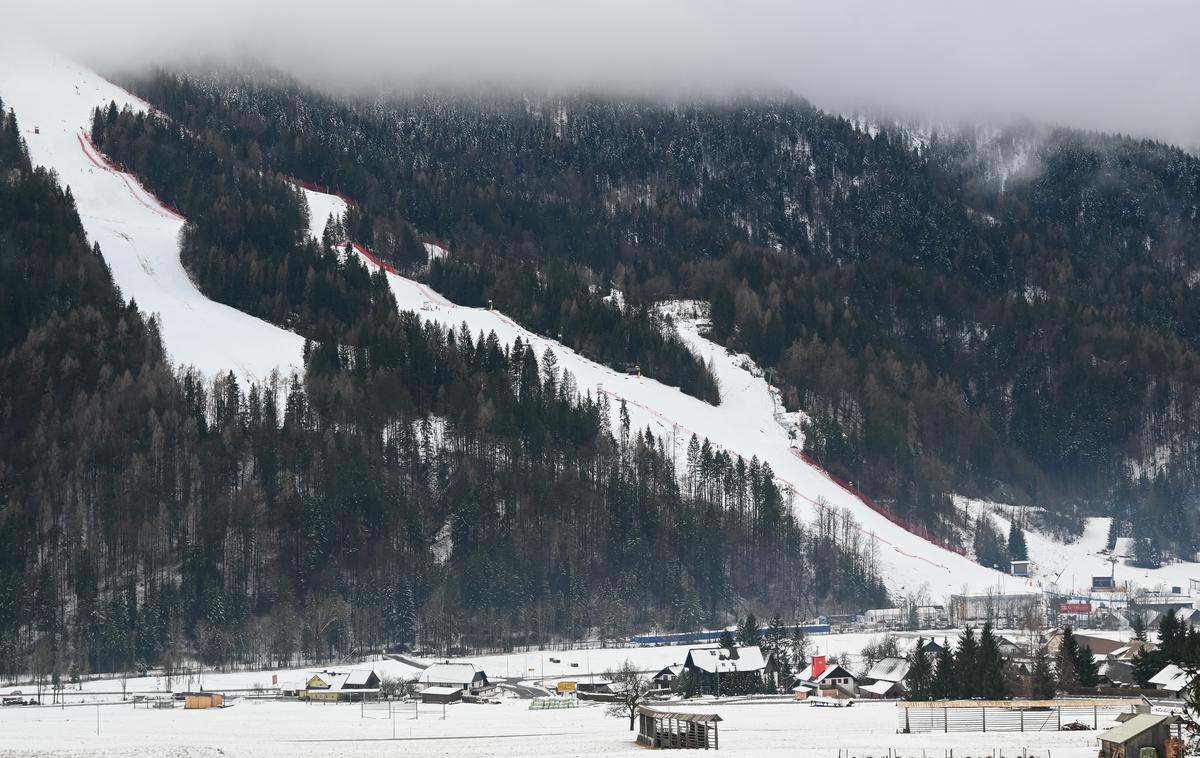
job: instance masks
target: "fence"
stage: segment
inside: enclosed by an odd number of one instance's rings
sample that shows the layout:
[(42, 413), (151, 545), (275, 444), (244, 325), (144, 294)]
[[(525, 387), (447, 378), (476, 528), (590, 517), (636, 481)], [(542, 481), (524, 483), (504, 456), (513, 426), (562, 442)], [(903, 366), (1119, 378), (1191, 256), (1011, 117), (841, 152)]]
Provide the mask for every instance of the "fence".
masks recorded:
[(898, 748), (885, 747), (881, 748), (839, 748), (838, 758), (1052, 758), (1050, 749), (1042, 747), (966, 748)]
[(898, 731), (904, 733), (957, 732), (1015, 732), (1060, 731), (1067, 725), (1079, 723), (1090, 729), (1098, 729), (1114, 722), (1119, 713), (1134, 711), (1135, 707), (1126, 700), (1105, 704), (1011, 707), (999, 706), (979, 706), (973, 707), (900, 705)]

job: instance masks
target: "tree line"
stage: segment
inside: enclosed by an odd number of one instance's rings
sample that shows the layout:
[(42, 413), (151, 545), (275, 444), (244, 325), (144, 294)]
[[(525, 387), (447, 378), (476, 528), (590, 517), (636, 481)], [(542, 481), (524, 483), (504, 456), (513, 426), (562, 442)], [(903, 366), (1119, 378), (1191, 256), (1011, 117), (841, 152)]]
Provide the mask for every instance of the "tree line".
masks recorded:
[[(874, 555), (848, 515), (832, 510), (812, 527), (799, 523), (767, 466), (709, 449), (693, 487), (661, 438), (628, 425), (628, 415), (557, 367), (555, 354), (461, 329), (445, 329), (397, 309), (385, 279), (347, 257), (331, 275), (354, 284), (364, 319), (339, 320), (319, 298), (309, 301), (315, 322), (341, 324), (338, 334), (312, 336), (305, 345), (305, 374), (249, 382), (232, 374), (209, 377), (168, 363), (156, 321), (121, 299), (98, 249), (89, 247), (70, 194), (51, 173), (31, 167), (12, 114), (0, 126), (0, 293), (9, 318), (0, 327), (0, 538), (0, 679), (28, 675), (60, 683), (89, 673), (179, 667), (196, 660), (210, 665), (277, 666), (349, 656), (392, 646), (503, 648), (599, 635), (612, 639), (659, 622), (682, 628), (722, 622), (736, 602), (755, 602), (805, 613), (815, 606), (851, 607), (887, 602)], [(316, 254), (337, 260), (329, 239)], [(823, 560), (843, 566), (832, 577)]]

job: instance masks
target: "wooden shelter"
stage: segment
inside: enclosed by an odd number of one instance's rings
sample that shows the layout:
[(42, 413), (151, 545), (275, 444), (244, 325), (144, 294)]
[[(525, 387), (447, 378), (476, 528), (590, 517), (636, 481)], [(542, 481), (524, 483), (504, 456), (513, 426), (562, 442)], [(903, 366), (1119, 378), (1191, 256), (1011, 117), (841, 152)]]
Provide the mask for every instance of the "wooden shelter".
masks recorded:
[(661, 710), (640, 706), (638, 710), (639, 732), (637, 738), (638, 743), (647, 747), (657, 749), (719, 749), (718, 728), (717, 723), (723, 719), (715, 713), (693, 713)]
[(1100, 754), (1102, 758), (1137, 758), (1143, 748), (1153, 748), (1158, 756), (1166, 756), (1166, 746), (1174, 720), (1172, 716), (1141, 713), (1101, 734), (1099, 738), (1101, 746)]

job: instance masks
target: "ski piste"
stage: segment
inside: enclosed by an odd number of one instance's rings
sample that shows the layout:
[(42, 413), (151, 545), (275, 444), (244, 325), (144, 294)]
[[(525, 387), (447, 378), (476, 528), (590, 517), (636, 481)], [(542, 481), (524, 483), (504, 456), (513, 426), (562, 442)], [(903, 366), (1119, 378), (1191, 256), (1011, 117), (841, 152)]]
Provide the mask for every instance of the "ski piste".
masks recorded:
[(62, 185), (70, 187), (89, 242), (97, 242), (124, 298), (135, 301), (141, 311), (157, 316), (166, 349), (177, 366), (193, 366), (209, 377), (229, 370), (244, 378), (264, 379), (277, 369), (285, 373), (302, 368), (303, 337), (205, 297), (190, 279), (180, 260), (178, 239), (185, 220), (144, 188), (138, 180), (114, 165), (90, 144), (87, 133), (93, 109), (111, 102), (140, 111), (150, 111), (149, 105), (84, 67), (44, 49), (17, 40), (0, 39), (0, 97), (15, 113), (33, 163), (54, 169)]

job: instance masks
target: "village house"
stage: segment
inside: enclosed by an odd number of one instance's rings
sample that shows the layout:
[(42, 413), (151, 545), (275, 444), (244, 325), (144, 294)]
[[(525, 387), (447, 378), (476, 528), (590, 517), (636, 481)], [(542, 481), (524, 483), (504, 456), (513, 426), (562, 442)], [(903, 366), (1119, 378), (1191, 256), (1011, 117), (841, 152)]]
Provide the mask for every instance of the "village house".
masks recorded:
[(764, 656), (759, 646), (735, 647), (731, 649), (715, 646), (690, 649), (683, 665), (691, 684), (702, 694), (735, 694), (778, 688), (778, 670), (770, 656)]
[(684, 671), (684, 666), (681, 664), (673, 664), (664, 668), (654, 675), (651, 680), (655, 689), (672, 689), (675, 683)]
[(852, 698), (858, 695), (858, 677), (840, 664), (827, 666), (823, 657), (815, 656), (806, 668), (797, 675), (792, 690), (800, 695), (839, 698)]
[(305, 683), (303, 698), (310, 701), (323, 702), (353, 702), (378, 699), (380, 692), (380, 677), (371, 669), (355, 669), (341, 672), (327, 670), (311, 674)]
[(495, 693), (495, 686), (489, 682), (485, 671), (474, 663), (466, 662), (446, 662), (434, 664), (425, 669), (418, 678), (417, 685), (422, 691), (435, 687), (455, 687), (461, 690), (464, 695), (486, 697)]
[(921, 649), (932, 659), (935, 659), (943, 653), (947, 648), (949, 644), (945, 639), (942, 644), (933, 639), (929, 639), (923, 644)]
[(910, 663), (906, 658), (898, 657), (887, 657), (874, 664), (863, 677), (863, 684), (858, 688), (858, 692), (866, 697), (883, 698), (894, 698), (903, 697), (906, 692), (905, 681), (910, 668)]
[(1155, 690), (1161, 690), (1170, 697), (1177, 698), (1181, 697), (1181, 693), (1187, 688), (1190, 678), (1186, 671), (1174, 664), (1169, 664), (1147, 681)]
[(1009, 659), (1023, 656), (1027, 654), (1027, 647), (1019, 642), (1000, 634), (996, 639), (999, 652), (1004, 657)]

